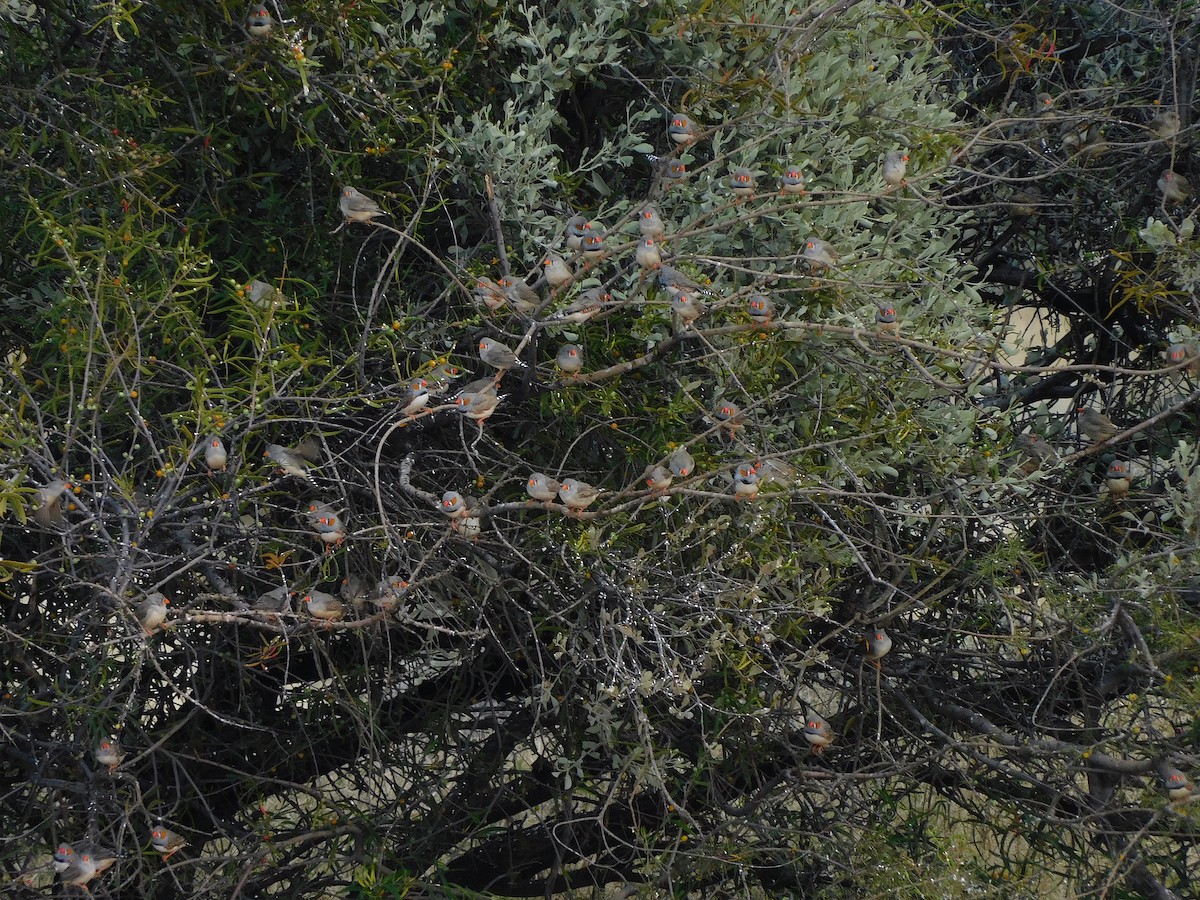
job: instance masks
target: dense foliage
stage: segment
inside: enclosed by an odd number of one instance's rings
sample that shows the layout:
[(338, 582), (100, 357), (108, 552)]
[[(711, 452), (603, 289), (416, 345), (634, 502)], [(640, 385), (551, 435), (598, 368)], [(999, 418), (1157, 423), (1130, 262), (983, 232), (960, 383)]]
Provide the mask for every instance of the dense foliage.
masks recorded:
[[(3, 893), (80, 895), (50, 858), (59, 844), (114, 850), (115, 864), (86, 883), (97, 897), (540, 896), (604, 884), (643, 896), (1187, 896), (1195, 894), (1197, 804), (1187, 776), (1200, 765), (1196, 289), (1200, 274), (1193, 220), (1195, 31), (1176, 2), (1127, 11), (1106, 4), (702, 3), (268, 2), (269, 33), (251, 34), (240, 2), (11, 3), (3, 7), (3, 319), (1, 624)], [(477, 352), (484, 337), (515, 349), (494, 414), (477, 424), (454, 399), (465, 383), (496, 372)], [(584, 511), (526, 495), (533, 472), (603, 489)], [(662, 268), (635, 261), (646, 204), (663, 218)], [(599, 257), (566, 249), (563, 229), (579, 213), (605, 245)], [(343, 223), (346, 184), (379, 202), (387, 217)], [(665, 488), (646, 481), (682, 447), (692, 459)], [(612, 292), (596, 313), (564, 314), (589, 289)], [(187, 842), (169, 855), (150, 841), (160, 822)], [(536, 289), (528, 304), (490, 286), (505, 277)], [(573, 275), (552, 288), (548, 254), (563, 254)], [(577, 375), (554, 364), (567, 342), (585, 359)], [(170, 599), (164, 624), (145, 618), (156, 592)], [(447, 491), (466, 495), (467, 517), (447, 516)], [(225, 468), (205, 462), (214, 436), (229, 449)], [(696, 133), (677, 143), (667, 127), (688, 118)], [(883, 164), (894, 153), (908, 156), (902, 179)], [(422, 378), (433, 397), (405, 412)], [(775, 313), (750, 317), (760, 295)]]

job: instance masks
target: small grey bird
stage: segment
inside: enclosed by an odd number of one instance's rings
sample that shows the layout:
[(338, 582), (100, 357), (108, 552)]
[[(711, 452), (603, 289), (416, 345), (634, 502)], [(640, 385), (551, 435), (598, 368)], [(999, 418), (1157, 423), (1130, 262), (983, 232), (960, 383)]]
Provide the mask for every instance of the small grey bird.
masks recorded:
[(499, 370), (505, 370), (517, 367), (526, 367), (525, 363), (520, 360), (509, 347), (502, 343), (489, 338), (481, 338), (479, 345), (479, 355), (481, 360), (487, 364)]
[(488, 277), (483, 275), (476, 277), (472, 296), (477, 302), (481, 303), (489, 310), (493, 312), (503, 307), (506, 302), (505, 289), (499, 284)]
[(1057, 454), (1040, 435), (1030, 432), (1020, 434), (1014, 439), (1013, 446), (1018, 451), (1021, 467), (1025, 474), (1031, 474), (1041, 467), (1043, 463), (1051, 465), (1057, 462)]
[(906, 185), (905, 177), (909, 158), (908, 154), (903, 151), (892, 151), (885, 156), (882, 168), (883, 179), (889, 188), (897, 187)]
[(67, 866), (62, 869), (60, 876), (62, 884), (82, 888), (90, 897), (91, 893), (87, 885), (98, 873), (98, 868), (95, 861), (90, 852), (85, 851), (76, 855)]
[(896, 309), (892, 306), (882, 306), (877, 309), (876, 315), (877, 331), (881, 334), (889, 334), (898, 337), (900, 333), (900, 324)]
[(705, 288), (697, 282), (686, 275), (679, 270), (669, 265), (664, 264), (658, 269), (656, 281), (658, 286), (673, 294), (680, 293), (700, 293), (705, 292)]
[(690, 294), (678, 293), (671, 296), (671, 309), (680, 318), (683, 328), (688, 328), (700, 317), (706, 312), (705, 304), (697, 297)]
[(33, 513), (35, 521), (43, 527), (49, 527), (62, 519), (62, 498), (64, 494), (69, 494), (73, 487), (69, 482), (59, 479), (38, 488), (35, 495)]
[(592, 265), (607, 254), (607, 246), (605, 242), (605, 233), (601, 230), (592, 229), (584, 236), (581, 249), (585, 259)]
[(578, 344), (565, 344), (559, 350), (556, 357), (557, 367), (566, 374), (575, 374), (583, 369), (583, 350)]
[(96, 746), (94, 754), (97, 762), (105, 766), (111, 771), (115, 770), (125, 758), (127, 754), (122, 748), (116, 736), (108, 736), (101, 739)]
[(70, 844), (66, 843), (62, 843), (55, 849), (53, 860), (53, 866), (56, 872), (61, 872), (67, 868), (77, 857), (75, 848)]
[(718, 405), (714, 410), (713, 418), (720, 427), (723, 437), (731, 441), (736, 433), (743, 428), (742, 421), (743, 417), (739, 407), (729, 401)]
[(759, 476), (761, 483), (794, 484), (797, 479), (797, 473), (791, 465), (780, 459), (767, 458), (755, 463), (755, 469)]
[(670, 160), (664, 172), (662, 177), (668, 184), (679, 183), (687, 177), (687, 169), (685, 164), (679, 160)]
[(493, 414), (503, 398), (497, 395), (493, 385), (492, 389), (476, 391), (463, 391), (454, 399), (454, 404), (462, 414), (479, 423), (482, 429), (482, 422)]
[(755, 466), (749, 462), (744, 462), (735, 469), (732, 485), (732, 489), (735, 500), (740, 501), (754, 500), (758, 495), (760, 488), (760, 480)]
[(286, 298), (274, 285), (254, 278), (246, 287), (246, 297), (255, 306), (261, 309), (279, 308)]
[(1118, 433), (1117, 427), (1108, 416), (1091, 407), (1077, 407), (1079, 433), (1088, 437), (1095, 445), (1108, 440)]
[(150, 832), (151, 845), (161, 854), (164, 862), (187, 843), (183, 837), (160, 822), (153, 826)]
[(1191, 192), (1190, 182), (1186, 177), (1168, 168), (1163, 172), (1158, 180), (1157, 185), (1163, 196), (1164, 201), (1168, 203), (1175, 202), (1182, 202), (1187, 199)]
[(576, 215), (569, 219), (565, 227), (565, 246), (569, 249), (576, 251), (581, 250), (583, 239), (588, 231), (588, 221), (583, 215)]
[(391, 576), (386, 575), (378, 581), (374, 590), (370, 592), (368, 599), (375, 603), (383, 612), (390, 614), (399, 609), (402, 599), (407, 592), (409, 585), (407, 581), (395, 575)]
[(647, 470), (645, 474), (645, 483), (652, 493), (660, 493), (665, 491), (672, 485), (673, 475), (671, 471), (661, 465), (655, 465)]
[(431, 393), (435, 396), (445, 393), (451, 383), (463, 374), (461, 368), (447, 362), (438, 365), (423, 376), (427, 382)]
[(689, 476), (693, 473), (695, 465), (694, 459), (685, 447), (681, 446), (674, 450), (669, 458), (668, 463), (671, 473), (676, 477), (684, 478)]
[(810, 713), (806, 721), (803, 731), (804, 737), (812, 746), (812, 752), (819, 755), (834, 741), (834, 735), (827, 721), (815, 713)]
[(418, 378), (410, 382), (399, 402), (402, 412), (408, 416), (414, 415), (426, 408), (431, 398), (428, 381), (423, 378)]
[(1181, 121), (1177, 112), (1171, 108), (1161, 112), (1150, 121), (1148, 128), (1161, 140), (1168, 140), (1176, 136), (1181, 128)]
[(223, 471), (227, 468), (228, 455), (227, 450), (219, 436), (212, 435), (207, 440), (204, 453), (205, 462), (210, 472)]
[(1194, 785), (1185, 773), (1163, 761), (1159, 761), (1156, 766), (1159, 774), (1162, 787), (1171, 802), (1178, 802), (1189, 799), (1196, 789)]
[(638, 221), (639, 233), (644, 237), (659, 239), (665, 235), (665, 225), (656, 208), (648, 206), (641, 210)]
[(589, 320), (602, 310), (605, 305), (612, 302), (613, 298), (611, 294), (601, 288), (595, 287), (582, 292), (578, 298), (553, 318), (554, 323), (567, 322), (577, 324), (581, 324)]
[(526, 492), (532, 499), (540, 501), (548, 505), (558, 496), (558, 492), (561, 486), (557, 481), (540, 472), (533, 472), (529, 477), (526, 483)]
[(747, 310), (752, 322), (758, 325), (766, 325), (772, 322), (775, 312), (773, 303), (770, 298), (762, 294), (753, 294), (747, 300)]
[(274, 22), (273, 18), (265, 5), (259, 4), (253, 4), (246, 17), (246, 30), (252, 37), (259, 38), (267, 36), (272, 29)]
[(252, 607), (253, 611), (268, 613), (279, 613), (290, 612), (290, 600), (295, 592), (289, 592), (286, 587), (280, 586), (262, 594), (256, 599)]
[(1127, 495), (1131, 486), (1133, 475), (1129, 464), (1121, 460), (1113, 460), (1108, 467), (1105, 476), (1110, 499), (1121, 499)]
[(677, 144), (684, 145), (693, 143), (699, 138), (699, 130), (690, 117), (682, 113), (676, 113), (671, 116), (668, 126), (668, 134), (671, 140)]
[(387, 215), (376, 202), (350, 185), (343, 188), (340, 203), (340, 209), (347, 223), (360, 222), (371, 223), (375, 217)]
[(569, 509), (577, 512), (585, 509), (600, 497), (601, 490), (587, 483), (571, 478), (562, 480), (559, 490), (559, 497)]
[(864, 641), (867, 658), (875, 662), (877, 666), (879, 661), (892, 649), (893, 641), (884, 629), (876, 628), (865, 636)]
[(543, 258), (543, 266), (547, 283), (555, 290), (571, 282), (574, 278), (574, 274), (561, 257), (552, 253)]
[(655, 238), (648, 235), (642, 238), (637, 246), (635, 253), (635, 260), (642, 269), (657, 269), (662, 263), (661, 253)]
[(728, 177), (728, 188), (738, 198), (752, 197), (756, 189), (756, 178), (750, 169), (743, 167), (737, 167)]
[(462, 518), (467, 515), (467, 508), (465, 499), (459, 492), (453, 491), (446, 491), (443, 495), (440, 507), (442, 512), (450, 519)]
[(170, 600), (160, 592), (154, 591), (146, 595), (137, 606), (136, 615), (146, 635), (151, 635), (161, 627), (165, 621), (168, 613), (167, 606)]
[(801, 195), (805, 194), (805, 182), (801, 168), (798, 166), (792, 166), (785, 170), (781, 177), (780, 188), (780, 193), (786, 195)]
[(329, 504), (322, 502), (313, 502), (308, 504), (305, 514), (308, 524), (316, 533), (318, 539), (330, 549), (341, 544), (344, 540), (346, 534), (344, 525), (340, 516)]
[(524, 314), (532, 313), (540, 304), (540, 298), (536, 290), (523, 279), (502, 278), (499, 283), (504, 292), (505, 298), (520, 312)]
[(817, 271), (823, 269), (835, 267), (839, 256), (838, 252), (829, 244), (825, 241), (815, 237), (809, 237), (806, 241), (802, 257), (807, 263), (810, 270)]
[(285, 474), (302, 478), (312, 484), (316, 484), (307, 471), (308, 463), (302, 455), (294, 450), (277, 444), (269, 444), (264, 452), (264, 457), (269, 458)]
[(302, 599), (305, 606), (311, 616), (327, 623), (338, 621), (344, 618), (347, 611), (345, 606), (340, 600), (329, 593), (317, 590), (311, 590), (304, 595)]
[(1183, 368), (1189, 373), (1193, 375), (1200, 373), (1200, 355), (1195, 348), (1187, 344), (1179, 343), (1173, 343), (1168, 348), (1165, 355), (1168, 364), (1176, 366), (1188, 363)]

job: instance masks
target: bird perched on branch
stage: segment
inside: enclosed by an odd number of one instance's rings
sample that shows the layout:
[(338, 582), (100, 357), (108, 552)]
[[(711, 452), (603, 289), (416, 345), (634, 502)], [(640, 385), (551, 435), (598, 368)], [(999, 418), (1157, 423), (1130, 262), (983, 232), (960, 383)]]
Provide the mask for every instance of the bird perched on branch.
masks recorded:
[(64, 480), (55, 480), (38, 488), (34, 498), (34, 506), (33, 513), (35, 521), (43, 527), (48, 527), (62, 520), (62, 496), (72, 491), (72, 485)]
[(372, 223), (374, 218), (378, 216), (385, 216), (386, 214), (376, 202), (350, 185), (343, 188), (340, 203), (340, 209), (347, 223), (361, 222)]
[(479, 355), (481, 360), (487, 364), (499, 370), (505, 370), (517, 367), (526, 367), (525, 363), (519, 359), (509, 347), (502, 343), (489, 338), (482, 338), (479, 343)]
[(412, 416), (426, 408), (431, 397), (428, 380), (418, 377), (408, 384), (404, 394), (400, 398), (399, 403), (402, 412), (407, 416)]
[(646, 485), (652, 493), (657, 494), (664, 492), (671, 486), (673, 478), (672, 471), (661, 465), (655, 465), (647, 469), (644, 477)]
[(802, 258), (812, 272), (835, 267), (839, 257), (838, 252), (827, 242), (815, 237), (810, 237), (806, 240)]
[(605, 305), (612, 302), (613, 298), (612, 294), (597, 286), (582, 292), (577, 299), (550, 320), (556, 323), (564, 323), (581, 324), (589, 320), (602, 310)]
[(210, 472), (223, 471), (227, 468), (228, 455), (227, 450), (219, 436), (213, 435), (207, 439), (204, 454), (205, 462)]
[(805, 195), (805, 182), (801, 168), (798, 166), (791, 166), (785, 170), (781, 178), (779, 192), (784, 195)]
[(487, 276), (476, 276), (472, 293), (473, 299), (482, 304), (490, 311), (495, 311), (503, 307), (506, 301), (505, 291), (502, 286)]
[(1168, 365), (1180, 365), (1186, 362), (1188, 364), (1183, 367), (1186, 372), (1193, 375), (1200, 373), (1200, 355), (1195, 348), (1187, 344), (1179, 343), (1173, 343), (1168, 348), (1165, 355)]
[(665, 182), (667, 187), (682, 182), (687, 176), (687, 169), (685, 164), (679, 160), (670, 160), (667, 165), (662, 177)]
[(137, 617), (146, 635), (151, 635), (162, 626), (167, 618), (169, 599), (160, 592), (154, 591), (146, 595), (136, 608)]
[(588, 232), (588, 221), (583, 215), (577, 215), (570, 218), (567, 222), (565, 228), (565, 246), (569, 249), (576, 251), (581, 250), (583, 240)]
[(1182, 202), (1187, 199), (1191, 192), (1191, 186), (1187, 178), (1168, 168), (1159, 177), (1157, 184), (1165, 203)]
[(688, 116), (682, 113), (675, 113), (671, 116), (668, 126), (668, 135), (673, 142), (679, 145), (688, 145), (693, 143), (699, 138), (699, 130), (695, 122)]
[(566, 344), (559, 349), (556, 356), (556, 364), (563, 373), (574, 375), (583, 369), (583, 349), (578, 344)]
[(640, 211), (638, 222), (639, 233), (644, 237), (660, 239), (665, 235), (665, 225), (660, 215), (655, 207), (647, 206)]
[(876, 628), (864, 638), (867, 658), (879, 666), (879, 662), (892, 648), (893, 644), (892, 639), (883, 628)]
[(877, 332), (880, 334), (889, 334), (898, 337), (900, 332), (900, 325), (898, 316), (895, 308), (891, 306), (877, 308), (876, 314)]
[(304, 595), (302, 599), (310, 615), (327, 623), (338, 621), (344, 618), (346, 614), (346, 608), (342, 601), (327, 592), (316, 590), (311, 590)]
[(685, 447), (679, 447), (672, 452), (669, 458), (668, 463), (671, 473), (676, 477), (685, 478), (689, 476), (693, 473), (695, 466), (695, 460)]
[(756, 178), (750, 169), (743, 167), (737, 167), (728, 177), (728, 189), (738, 198), (752, 197), (756, 189)]
[(342, 519), (332, 506), (323, 502), (313, 502), (308, 504), (304, 512), (309, 527), (315, 532), (318, 539), (330, 549), (340, 545), (344, 541), (346, 533)]
[(273, 28), (274, 20), (266, 6), (261, 4), (253, 4), (246, 17), (246, 30), (253, 38), (261, 38), (267, 36)]
[(736, 467), (733, 478), (732, 487), (735, 500), (742, 502), (756, 499), (760, 489), (760, 480), (755, 465), (749, 462), (743, 462)]
[(1057, 460), (1057, 454), (1040, 435), (1030, 432), (1020, 434), (1014, 439), (1013, 446), (1018, 452), (1021, 467), (1025, 474), (1031, 474), (1039, 468), (1043, 463), (1054, 464)]
[(832, 743), (835, 737), (827, 721), (815, 713), (810, 713), (806, 721), (803, 731), (804, 737), (811, 744), (813, 753), (820, 754)]
[(283, 473), (301, 478), (315, 485), (314, 481), (307, 471), (309, 463), (299, 451), (276, 444), (269, 444), (264, 452), (264, 457), (269, 458)]
[(120, 765), (127, 755), (115, 736), (109, 736), (101, 739), (98, 743), (95, 750), (95, 758), (98, 763), (105, 766), (111, 771), (115, 770)]
[(885, 156), (882, 168), (882, 177), (889, 189), (906, 185), (905, 179), (909, 157), (904, 151), (892, 151)]
[(637, 263), (643, 270), (652, 269), (657, 269), (662, 263), (661, 253), (654, 237), (647, 235), (640, 240), (635, 251), (635, 259)]
[(577, 512), (584, 510), (599, 498), (602, 490), (587, 483), (571, 478), (562, 480), (558, 493), (560, 498), (569, 510)]
[(1120, 499), (1126, 496), (1130, 489), (1133, 476), (1130, 465), (1122, 460), (1113, 460), (1108, 467), (1105, 477), (1110, 499)]
[(524, 314), (528, 314), (534, 311), (540, 304), (540, 298), (536, 290), (522, 278), (502, 278), (499, 283), (504, 292), (505, 297), (515, 309)]
[(526, 492), (532, 499), (540, 501), (548, 506), (558, 495), (561, 485), (555, 480), (540, 472), (533, 472), (529, 477), (526, 483)]
[(547, 283), (556, 290), (570, 283), (574, 278), (574, 274), (563, 258), (555, 254), (548, 254), (543, 260), (544, 272)]
[(1156, 765), (1162, 787), (1164, 791), (1172, 802), (1179, 802), (1189, 799), (1196, 790), (1195, 786), (1185, 773), (1161, 759)]
[(1150, 121), (1148, 128), (1161, 140), (1169, 140), (1177, 135), (1181, 127), (1181, 121), (1177, 111), (1170, 109), (1161, 112)]
[(772, 300), (763, 294), (753, 294), (747, 300), (747, 310), (751, 319), (756, 325), (765, 326), (772, 322), (775, 312)]
[(1118, 433), (1118, 428), (1107, 415), (1089, 407), (1077, 407), (1079, 433), (1088, 437), (1096, 445), (1110, 439)]
[(678, 293), (671, 296), (671, 308), (674, 313), (679, 316), (683, 328), (688, 329), (700, 317), (706, 312), (705, 304), (697, 297), (690, 294)]
[(158, 823), (152, 827), (150, 834), (151, 846), (162, 855), (162, 860), (166, 861), (187, 843), (183, 837), (162, 824)]

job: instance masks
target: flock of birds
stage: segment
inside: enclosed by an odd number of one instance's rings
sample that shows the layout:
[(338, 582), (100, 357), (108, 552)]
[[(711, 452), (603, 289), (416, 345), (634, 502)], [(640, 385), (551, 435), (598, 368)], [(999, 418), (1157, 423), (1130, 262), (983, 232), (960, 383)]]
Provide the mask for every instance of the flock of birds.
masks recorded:
[[(550, 251), (541, 262), (542, 276), (532, 285), (526, 279), (475, 277), (471, 296), (490, 314), (505, 310), (535, 320), (535, 327), (579, 325), (620, 305), (602, 286), (583, 290), (569, 305), (539, 321), (535, 318), (569, 291), (570, 287), (615, 253), (609, 231), (583, 216), (575, 216), (565, 223), (563, 244), (569, 256)], [(451, 393), (462, 369), (443, 361), (407, 384), (398, 407), (408, 419), (433, 413), (430, 404), (440, 397), (480, 428), (505, 399), (498, 387), (506, 372), (527, 367), (516, 350), (493, 338), (482, 337), (477, 346), (480, 363), (494, 371)], [(706, 314), (710, 289), (670, 264), (664, 248), (668, 228), (658, 209), (647, 204), (637, 215), (638, 238), (633, 254), (641, 286), (648, 278), (686, 331)], [(372, 602), (385, 616), (397, 610), (409, 585), (402, 578), (384, 575), (372, 588), (356, 575), (343, 580), (338, 596), (314, 588), (298, 596), (313, 619), (331, 624), (346, 617), (349, 608)], [(574, 477), (557, 478), (531, 471), (525, 486), (530, 503), (550, 508), (557, 500), (567, 515), (580, 515), (602, 497), (603, 490)], [(52, 863), (64, 884), (83, 888), (117, 861), (118, 855), (92, 842), (59, 844)], [(729, 478), (731, 497), (737, 502), (755, 501), (763, 484), (795, 482), (796, 474), (783, 459), (755, 457), (736, 463)], [(676, 480), (694, 476), (697, 462), (683, 445), (645, 470), (644, 481), (649, 497), (662, 497)], [(471, 541), (479, 536), (484, 509), (479, 499), (448, 489), (437, 504), (457, 534)], [(320, 447), (308, 439), (294, 448), (270, 443), (262, 455), (281, 472), (315, 485), (308, 468), (320, 462)], [(302, 508), (302, 517), (320, 544), (329, 549), (339, 547), (347, 536), (344, 515), (332, 504), (314, 500)], [(63, 500), (77, 488), (63, 479), (38, 488), (33, 502), (34, 520), (49, 528), (63, 517)], [(158, 590), (146, 594), (132, 609), (147, 637), (167, 627), (169, 599)], [(339, 205), (346, 223), (370, 223), (387, 214), (375, 201), (353, 187), (345, 187)], [(1056, 459), (1055, 451), (1037, 433), (1018, 434), (1014, 446), (1027, 473)], [(837, 267), (840, 254), (828, 242), (811, 235), (800, 256), (811, 275)], [(1103, 412), (1081, 407), (1078, 411), (1078, 431), (1098, 443), (1114, 438), (1119, 429)], [(709, 415), (719, 436), (727, 444), (737, 443), (744, 416), (734, 403), (722, 402)], [(234, 607), (272, 616), (290, 613), (295, 592), (282, 587), (264, 593), (251, 605), (237, 603)], [(737, 167), (723, 181), (734, 203), (743, 203), (759, 194), (758, 177), (749, 168)], [(1196, 789), (1184, 773), (1164, 762), (1157, 765), (1163, 789), (1174, 802), (1188, 799)], [(886, 192), (905, 187), (909, 157), (903, 150), (886, 154), (880, 168)], [(670, 116), (666, 135), (678, 147), (690, 146), (704, 136), (690, 116), (678, 112)], [(802, 733), (814, 752), (820, 753), (836, 739), (828, 722), (815, 712), (807, 717)], [(577, 376), (584, 368), (584, 350), (578, 343), (566, 343), (557, 349), (554, 362), (566, 380)], [(150, 845), (166, 860), (187, 843), (183, 837), (158, 822), (149, 830)], [(1137, 472), (1137, 465), (1117, 459), (1108, 468), (1106, 481), (1112, 497), (1124, 496)], [(745, 313), (755, 326), (771, 325), (776, 306), (768, 295), (755, 292), (746, 297)], [(864, 656), (877, 667), (894, 643), (883, 628), (875, 628), (863, 638)], [(211, 473), (224, 472), (230, 455), (219, 434), (206, 438), (202, 458)], [(115, 736), (107, 736), (94, 748), (97, 762), (115, 771), (128, 755)], [(1191, 193), (1186, 179), (1168, 169), (1158, 180), (1165, 202), (1180, 202)], [(786, 166), (775, 190), (779, 196), (801, 198), (807, 191), (799, 166)], [(269, 11), (262, 5), (253, 7), (245, 20), (247, 32), (256, 39), (269, 35), (275, 23)], [(875, 316), (878, 334), (898, 338), (901, 324), (894, 306), (880, 305)], [(1167, 361), (1200, 371), (1200, 358), (1193, 347), (1177, 344), (1168, 349)], [(247, 285), (247, 297), (262, 306), (282, 298), (272, 285), (256, 280)], [(660, 175), (666, 188), (688, 177), (685, 163), (668, 157)], [(1179, 130), (1178, 116), (1167, 112), (1150, 125), (1157, 134), (1170, 138)], [(1081, 149), (1092, 145), (1088, 135), (1079, 138)]]

